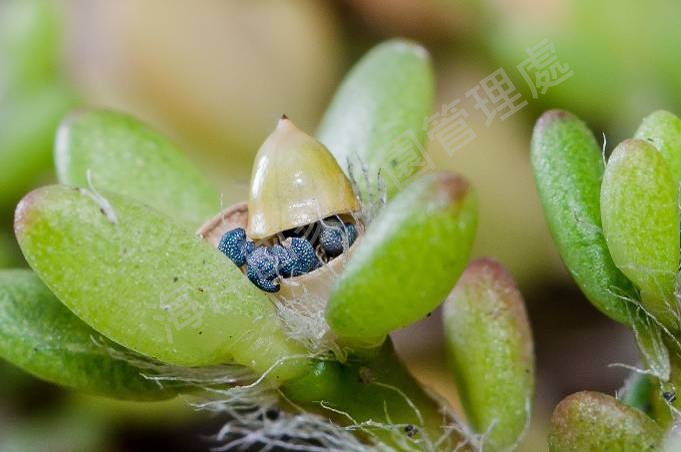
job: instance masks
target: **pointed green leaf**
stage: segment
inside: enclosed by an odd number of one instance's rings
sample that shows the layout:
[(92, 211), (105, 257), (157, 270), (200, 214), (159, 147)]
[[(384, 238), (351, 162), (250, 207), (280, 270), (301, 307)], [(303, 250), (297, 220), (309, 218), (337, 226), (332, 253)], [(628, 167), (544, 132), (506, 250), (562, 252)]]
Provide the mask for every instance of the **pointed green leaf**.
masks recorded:
[(510, 274), (497, 262), (485, 259), (472, 262), (464, 272), (451, 295), (444, 304), (443, 317), (449, 361), (453, 370), (461, 399), (471, 426), (479, 434), (485, 434), (484, 450), (509, 450), (514, 448), (523, 436), (529, 424), (534, 390), (534, 356), (532, 338), (523, 300)]
[(615, 148), (607, 164), (601, 190), (601, 213), (604, 233), (609, 250), (616, 265), (641, 291), (641, 301), (646, 310), (668, 328), (679, 330), (678, 309), (674, 293), (679, 262), (679, 221), (677, 185), (664, 158), (655, 147), (644, 141), (632, 139), (624, 141)]
[(142, 202), (173, 218), (180, 220), (195, 228), (220, 210), (219, 195), (202, 176), (198, 170), (182, 155), (180, 150), (166, 138), (135, 119), (123, 114), (106, 111), (75, 112), (67, 117), (60, 126), (55, 147), (55, 163), (60, 183), (89, 188), (88, 171), (93, 188), (98, 191), (109, 191), (127, 196)]
[[(167, 217), (145, 205), (115, 194), (108, 194), (103, 198), (87, 190), (60, 186), (40, 188), (26, 196), (17, 209), (15, 220), (15, 231), (26, 260), (58, 298), (77, 315), (96, 330), (122, 345), (141, 353), (172, 364), (191, 366), (231, 363), (241, 364), (262, 373), (281, 358), (302, 353), (301, 348), (288, 340), (271, 303), (227, 258), (198, 237), (187, 232)], [(290, 377), (299, 370), (295, 362), (287, 361), (274, 371), (276, 378)]]
[(454, 285), (468, 260), (474, 238), (477, 219), (477, 199), (472, 189), (464, 179), (450, 173), (438, 172), (428, 174), (415, 181), (391, 201), (373, 221), (350, 258), (344, 271), (334, 287), (327, 306), (326, 318), (333, 331), (341, 337), (362, 342), (376, 342), (391, 331), (408, 325), (422, 318), (441, 303)]
[(642, 412), (628, 406), (605, 394), (584, 391), (572, 395), (561, 401), (554, 411), (551, 421), (551, 432), (549, 438), (549, 448), (552, 452), (575, 451), (631, 451), (658, 450), (664, 432), (654, 421)]
[(663, 154), (677, 183), (681, 181), (681, 118), (667, 111), (660, 110), (655, 112), (644, 118), (635, 135), (635, 138), (649, 141)]
[[(422, 149), (426, 131), (424, 126), (432, 107), (434, 88), (434, 79), (429, 55), (425, 49), (416, 44), (402, 40), (392, 40), (375, 47), (356, 64), (339, 88), (322, 121), (317, 135), (319, 139), (335, 156), (342, 167), (346, 167), (350, 161), (355, 170), (366, 164), (369, 187), (363, 186), (372, 190), (378, 187), (379, 171), (386, 184), (389, 195), (395, 193), (411, 175), (417, 171), (424, 158)], [(351, 171), (360, 184), (364, 183), (362, 173)], [(406, 163), (399, 159), (405, 154), (417, 160)]]
[(62, 305), (35, 275), (30, 270), (2, 270), (0, 274), (0, 356), (40, 378), (78, 390), (120, 398), (141, 400), (167, 398), (176, 395), (171, 389), (163, 389), (154, 381), (144, 378), (143, 371), (124, 361), (114, 358), (107, 352), (106, 347), (117, 347), (94, 331)]
[(593, 305), (610, 318), (626, 324), (631, 324), (627, 303), (624, 298), (634, 299), (636, 295), (631, 284), (613, 262), (609, 252), (602, 232), (600, 206), (600, 189), (604, 166), (602, 153), (593, 135), (586, 125), (571, 113), (554, 110), (545, 113), (537, 122), (532, 138), (531, 157), (537, 188), (548, 225), (563, 260), (575, 281)]

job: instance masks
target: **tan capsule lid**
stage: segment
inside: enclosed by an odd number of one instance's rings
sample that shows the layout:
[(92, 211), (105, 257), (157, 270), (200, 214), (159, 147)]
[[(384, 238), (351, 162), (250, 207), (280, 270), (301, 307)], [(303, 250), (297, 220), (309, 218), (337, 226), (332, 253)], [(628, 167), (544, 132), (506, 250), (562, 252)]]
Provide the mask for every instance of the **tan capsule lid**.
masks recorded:
[(331, 153), (318, 141), (301, 131), (287, 117), (282, 117), (273, 133), (265, 141), (257, 153), (253, 167), (249, 193), (247, 235), (252, 239), (263, 239), (285, 230), (292, 229), (312, 223), (329, 216), (359, 211), (359, 205), (350, 182)]

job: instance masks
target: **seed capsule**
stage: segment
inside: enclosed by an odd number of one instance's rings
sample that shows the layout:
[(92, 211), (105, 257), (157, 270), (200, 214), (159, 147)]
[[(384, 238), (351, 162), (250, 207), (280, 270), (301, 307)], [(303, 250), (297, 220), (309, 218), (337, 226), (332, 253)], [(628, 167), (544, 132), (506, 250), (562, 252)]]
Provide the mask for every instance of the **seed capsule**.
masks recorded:
[[(248, 203), (242, 202), (227, 209), (200, 228), (198, 234), (226, 254), (237, 264), (244, 262), (246, 267), (242, 269), (256, 286), (267, 292), (278, 292), (278, 297), (287, 300), (306, 298), (326, 300), (332, 283), (343, 267), (364, 229), (362, 224), (355, 219), (360, 208), (351, 184), (334, 158), (323, 145), (299, 130), (287, 118), (281, 118), (277, 127), (260, 149), (255, 160)], [(340, 237), (330, 236), (323, 246), (320, 238), (330, 217), (337, 221)], [(270, 245), (257, 248), (253, 241)], [(246, 248), (238, 248), (244, 242)]]
[(257, 287), (264, 291), (273, 293), (279, 291), (279, 285), (275, 280), (277, 276), (277, 262), (275, 257), (269, 252), (267, 248), (262, 247), (257, 249), (247, 257), (247, 276)]
[(239, 267), (243, 266), (246, 262), (247, 258), (256, 248), (255, 244), (247, 239), (245, 231), (243, 228), (235, 228), (225, 233), (222, 237), (218, 246), (218, 250), (225, 254), (229, 258)]

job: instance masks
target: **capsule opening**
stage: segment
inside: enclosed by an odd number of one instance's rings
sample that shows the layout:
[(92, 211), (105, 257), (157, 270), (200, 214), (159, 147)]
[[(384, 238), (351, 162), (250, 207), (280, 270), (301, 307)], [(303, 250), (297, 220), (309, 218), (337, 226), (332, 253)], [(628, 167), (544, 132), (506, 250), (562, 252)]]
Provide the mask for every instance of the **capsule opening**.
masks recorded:
[(272, 293), (279, 292), (282, 281), (288, 281), (291, 286), (303, 286), (320, 270), (328, 266), (335, 267), (335, 261), (347, 253), (364, 231), (364, 225), (351, 213), (328, 216), (313, 223), (292, 229), (281, 231), (265, 239), (253, 240), (247, 236), (245, 227), (248, 220), (248, 207), (244, 202), (227, 210), (209, 222), (198, 231), (200, 235), (228, 257), (242, 270), (259, 289)]

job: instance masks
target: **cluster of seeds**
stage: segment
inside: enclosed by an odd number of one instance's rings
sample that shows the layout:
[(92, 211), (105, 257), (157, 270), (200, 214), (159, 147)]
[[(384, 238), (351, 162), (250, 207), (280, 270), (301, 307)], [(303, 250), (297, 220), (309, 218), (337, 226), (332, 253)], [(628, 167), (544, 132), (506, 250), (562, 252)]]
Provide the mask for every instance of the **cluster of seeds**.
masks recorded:
[(246, 275), (260, 289), (267, 292), (276, 292), (280, 289), (278, 278), (286, 278), (298, 276), (311, 272), (342, 253), (353, 244), (357, 237), (357, 229), (353, 224), (344, 222), (337, 218), (329, 218), (303, 228), (283, 232), (272, 239), (272, 243), (257, 244), (248, 239), (244, 228), (236, 228), (224, 233), (217, 248), (228, 257), (239, 267), (246, 266)]

